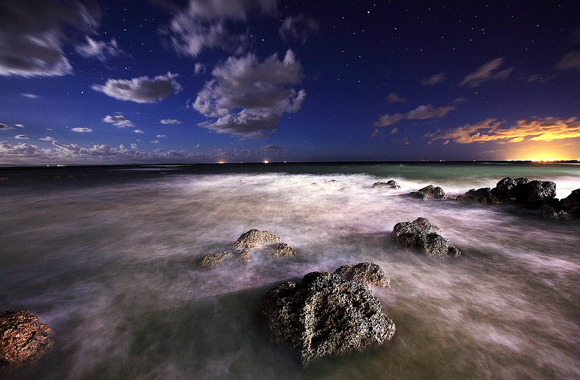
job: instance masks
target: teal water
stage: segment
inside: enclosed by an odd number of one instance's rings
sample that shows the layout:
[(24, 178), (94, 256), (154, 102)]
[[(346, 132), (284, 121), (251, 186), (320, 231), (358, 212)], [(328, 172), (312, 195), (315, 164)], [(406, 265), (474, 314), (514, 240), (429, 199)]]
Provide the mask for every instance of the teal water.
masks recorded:
[[(487, 207), (434, 200), (422, 202), (405, 195), (428, 184), (440, 185), (451, 197), (476, 187), (491, 186), (507, 175), (556, 181), (559, 198), (580, 187), (580, 165), (477, 164), (402, 164), (252, 165), (174, 166), (123, 168), (4, 169), (0, 175), (0, 226), (0, 309), (30, 309), (55, 331), (55, 347), (38, 361), (0, 373), (4, 379), (497, 379), (571, 379), (580, 378), (580, 307), (577, 298), (580, 281), (580, 221), (556, 222), (505, 207)], [(278, 282), (299, 278), (311, 271), (332, 270), (343, 264), (374, 260), (391, 278), (392, 289), (375, 291), (398, 328), (394, 341), (367, 351), (321, 360), (302, 370), (290, 348), (277, 344), (254, 317), (254, 307), (259, 297)], [(258, 255), (247, 265), (227, 265), (211, 271), (199, 270), (195, 265), (202, 255), (230, 248), (239, 235), (252, 228), (266, 229), (277, 234), (299, 252), (295, 258), (272, 261)], [(391, 243), (388, 236), (397, 222), (412, 220), (419, 216), (428, 217), (465, 254), (458, 259), (440, 260), (403, 251)], [(402, 189), (371, 189), (375, 180), (397, 179)]]

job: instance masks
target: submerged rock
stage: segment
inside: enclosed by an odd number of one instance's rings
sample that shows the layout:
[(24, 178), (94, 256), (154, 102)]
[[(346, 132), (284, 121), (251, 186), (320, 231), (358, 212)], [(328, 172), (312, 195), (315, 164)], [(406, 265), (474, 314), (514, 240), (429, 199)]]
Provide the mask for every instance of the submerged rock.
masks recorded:
[(395, 225), (391, 236), (393, 240), (403, 247), (419, 250), (429, 255), (434, 255), (442, 257), (451, 256), (459, 256), (461, 253), (449, 240), (443, 237), (438, 233), (439, 228), (430, 223), (426, 218), (418, 218), (412, 222), (402, 222)]
[(40, 323), (39, 318), (30, 312), (25, 310), (11, 310), (0, 313), (0, 362), (17, 363), (39, 358), (53, 345), (52, 331), (46, 324)]
[(224, 260), (234, 259), (234, 254), (229, 251), (225, 251), (221, 253), (211, 254), (207, 254), (203, 256), (198, 264), (199, 267), (208, 268), (212, 268), (222, 264)]
[(251, 249), (269, 244), (280, 243), (281, 241), (280, 237), (267, 231), (263, 231), (255, 229), (252, 229), (247, 232), (241, 235), (235, 243), (234, 248), (238, 250)]
[(272, 258), (276, 258), (294, 256), (295, 252), (293, 248), (289, 245), (285, 243), (278, 243), (268, 249), (268, 256)]
[(383, 313), (380, 302), (363, 283), (355, 281), (349, 281), (340, 275), (324, 272), (313, 272), (306, 275), (301, 283), (285, 282), (271, 290), (258, 301), (257, 312), (259, 318), (266, 322), (278, 341), (289, 343), (298, 350), (301, 361), (304, 366), (315, 359), (357, 350), (362, 350), (369, 345), (379, 345), (391, 339), (396, 331), (395, 324)]
[(350, 264), (343, 265), (336, 270), (335, 273), (350, 281), (357, 281), (367, 285), (386, 287), (388, 288), (390, 284), (390, 280), (386, 275), (381, 267), (374, 263), (365, 262), (354, 265)]
[(424, 200), (430, 197), (438, 199), (447, 199), (446, 195), (442, 188), (438, 186), (429, 185), (409, 194), (411, 197)]
[(375, 182), (372, 186), (372, 188), (376, 188), (389, 187), (395, 189), (399, 189), (400, 187), (400, 185), (394, 180), (389, 180), (386, 182)]

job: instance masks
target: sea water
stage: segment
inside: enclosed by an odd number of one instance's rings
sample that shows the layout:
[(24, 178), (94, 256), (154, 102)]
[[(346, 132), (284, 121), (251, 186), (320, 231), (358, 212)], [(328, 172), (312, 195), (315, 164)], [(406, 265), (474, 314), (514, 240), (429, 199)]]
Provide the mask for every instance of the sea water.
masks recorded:
[[(0, 377), (9, 379), (412, 379), (580, 379), (580, 221), (546, 221), (532, 211), (503, 206), (468, 205), (449, 200), (416, 200), (407, 194), (429, 184), (441, 186), (451, 198), (472, 188), (493, 187), (504, 176), (524, 176), (557, 182), (557, 197), (564, 198), (580, 185), (580, 165), (453, 164), (384, 164), (185, 166), (125, 168), (67, 168), (51, 170), (4, 170), (0, 189), (0, 310), (29, 309), (53, 329), (55, 346), (40, 360), (0, 371)], [(284, 280), (298, 280), (311, 271), (333, 271), (341, 265), (366, 261), (378, 263), (391, 279), (391, 289), (374, 289), (386, 313), (398, 326), (394, 339), (379, 347), (317, 361), (302, 369), (293, 349), (277, 342), (255, 316), (255, 304), (264, 293)], [(253, 227), (277, 234), (297, 251), (296, 257), (272, 260), (256, 254), (248, 264), (228, 263), (209, 271), (196, 267), (202, 255), (230, 250), (238, 237)], [(426, 216), (464, 255), (444, 260), (402, 250), (389, 237), (395, 223)], [(402, 188), (372, 188), (373, 182), (395, 179)]]

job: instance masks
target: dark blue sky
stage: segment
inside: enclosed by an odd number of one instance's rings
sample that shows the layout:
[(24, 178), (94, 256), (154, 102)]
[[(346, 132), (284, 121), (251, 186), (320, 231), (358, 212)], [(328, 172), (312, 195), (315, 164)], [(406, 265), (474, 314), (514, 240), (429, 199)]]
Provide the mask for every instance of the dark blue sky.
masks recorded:
[(391, 160), (492, 160), (541, 158), (580, 159), (580, 3), (576, 1), (332, 1), (217, 0), (161, 1), (0, 0), (0, 164), (94, 164), (159, 162)]

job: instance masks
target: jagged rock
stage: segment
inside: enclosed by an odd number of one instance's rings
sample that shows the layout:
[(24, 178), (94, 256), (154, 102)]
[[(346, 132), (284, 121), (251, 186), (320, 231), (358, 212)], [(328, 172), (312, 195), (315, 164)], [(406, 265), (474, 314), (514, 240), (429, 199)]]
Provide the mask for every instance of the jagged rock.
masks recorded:
[(229, 251), (225, 251), (221, 253), (211, 254), (207, 254), (202, 257), (198, 264), (199, 267), (208, 268), (212, 268), (217, 266), (221, 264), (225, 260), (234, 259), (234, 254)]
[(424, 193), (416, 191), (417, 192), (411, 192), (409, 195), (410, 197), (423, 200), (427, 199), (427, 195)]
[(501, 199), (510, 199), (514, 200), (518, 195), (518, 187), (525, 184), (529, 183), (529, 179), (526, 177), (522, 177), (516, 178), (506, 177), (499, 181), (496, 186), (492, 191), (494, 195)]
[(501, 204), (502, 202), (492, 191), (489, 187), (485, 187), (487, 188), (471, 189), (465, 193), (465, 197), (475, 200), (484, 205), (495, 204)]
[(517, 187), (518, 194), (516, 200), (531, 206), (538, 205), (544, 202), (555, 198), (556, 192), (556, 183), (549, 181), (545, 181), (535, 180), (521, 185)]
[(567, 220), (572, 219), (573, 215), (563, 210), (558, 210), (552, 206), (545, 203), (542, 207), (542, 215), (544, 219), (561, 220)]
[(335, 273), (350, 281), (357, 281), (367, 285), (370, 285), (384, 287), (389, 287), (390, 283), (390, 279), (386, 275), (381, 267), (376, 264), (368, 262), (365, 262), (354, 265), (350, 264), (343, 265), (336, 270)]
[(417, 191), (423, 193), (438, 199), (446, 199), (447, 197), (445, 193), (442, 188), (438, 186), (429, 185)]
[(301, 362), (304, 366), (312, 360), (331, 355), (335, 355), (356, 350), (361, 350), (370, 345), (379, 345), (391, 339), (396, 331), (395, 324), (383, 313), (380, 302), (363, 283), (355, 281), (349, 281), (339, 275), (325, 272), (313, 272), (306, 275), (301, 283), (291, 282), (282, 283), (262, 297), (257, 306), (257, 313), (260, 319), (266, 322), (278, 341), (289, 343), (298, 350)]
[(39, 318), (30, 312), (25, 310), (10, 310), (0, 313), (0, 362), (17, 363), (39, 358), (53, 345), (52, 331), (46, 324), (40, 323)]
[(569, 213), (580, 215), (580, 189), (576, 189), (567, 197), (562, 200), (562, 202), (561, 206), (563, 210)]
[(237, 250), (251, 249), (269, 244), (280, 243), (281, 241), (280, 237), (271, 233), (267, 231), (263, 231), (255, 229), (252, 229), (247, 232), (241, 235), (233, 246)]
[(459, 195), (456, 197), (456, 201), (466, 203), (470, 203), (474, 201), (474, 197), (469, 195)]
[(295, 252), (293, 248), (289, 245), (285, 243), (278, 243), (268, 249), (268, 256), (272, 258), (276, 258), (294, 256)]
[(451, 256), (459, 256), (461, 253), (449, 240), (443, 237), (438, 233), (439, 228), (433, 225), (426, 218), (419, 218), (411, 222), (402, 222), (396, 224), (391, 235), (392, 239), (404, 248), (409, 248), (419, 250), (429, 255), (434, 255), (442, 257)]
[(389, 180), (386, 182), (375, 182), (372, 186), (372, 188), (376, 188), (389, 187), (395, 189), (399, 189), (400, 187), (400, 185), (394, 180)]

